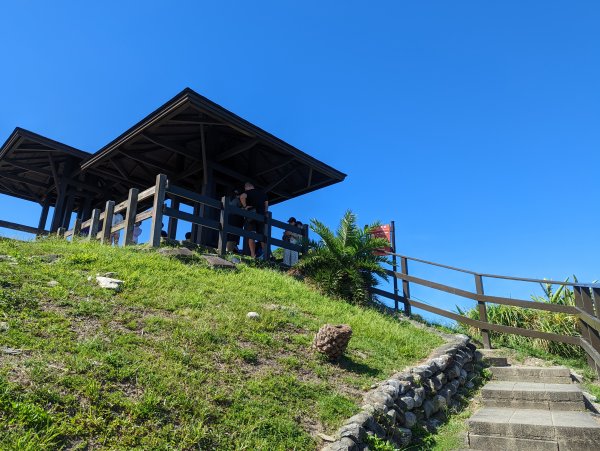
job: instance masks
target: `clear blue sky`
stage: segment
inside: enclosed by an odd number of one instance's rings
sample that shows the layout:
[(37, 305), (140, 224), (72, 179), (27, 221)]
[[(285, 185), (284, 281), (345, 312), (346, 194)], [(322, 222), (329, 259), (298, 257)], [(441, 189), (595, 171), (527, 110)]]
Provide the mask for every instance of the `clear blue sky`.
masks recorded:
[[(275, 216), (315, 217), (334, 225), (347, 207), (355, 210), (361, 222), (397, 220), (399, 252), (480, 271), (562, 279), (575, 273), (581, 280), (600, 279), (599, 209), (600, 126), (600, 2), (512, 1), (343, 2), (219, 1), (127, 1), (79, 2), (30, 0), (0, 4), (0, 141), (18, 125), (92, 153), (187, 86), (314, 156), (349, 174), (345, 182), (276, 207)], [(40, 207), (0, 195), (1, 218), (36, 225)], [(514, 295), (518, 288), (492, 285), (497, 295)], [(471, 280), (441, 275), (440, 281), (471, 285)], [(419, 298), (442, 302), (442, 298), (422, 291)]]

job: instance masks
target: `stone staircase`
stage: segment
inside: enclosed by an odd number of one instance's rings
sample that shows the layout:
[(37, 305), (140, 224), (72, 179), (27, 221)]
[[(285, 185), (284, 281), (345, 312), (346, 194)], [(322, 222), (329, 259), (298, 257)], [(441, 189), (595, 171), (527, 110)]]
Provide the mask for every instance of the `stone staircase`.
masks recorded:
[(558, 367), (508, 366), (506, 358), (490, 353), (484, 354), (484, 360), (491, 364), (492, 380), (482, 388), (481, 397), (483, 405), (468, 421), (468, 432), (467, 437), (469, 449), (488, 450), (524, 450), (583, 451), (600, 450), (600, 418), (587, 411), (584, 396), (578, 385), (573, 383), (568, 368)]

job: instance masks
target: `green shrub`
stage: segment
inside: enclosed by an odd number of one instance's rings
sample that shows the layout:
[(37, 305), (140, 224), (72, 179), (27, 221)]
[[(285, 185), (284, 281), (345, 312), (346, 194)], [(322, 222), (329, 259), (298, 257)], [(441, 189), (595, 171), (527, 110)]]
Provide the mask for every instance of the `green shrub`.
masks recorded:
[(296, 269), (315, 283), (320, 290), (328, 295), (346, 300), (353, 304), (362, 305), (370, 304), (373, 299), (369, 289), (378, 284), (377, 276), (387, 280), (387, 276), (380, 264), (388, 261), (384, 256), (376, 255), (376, 251), (389, 245), (386, 239), (376, 238), (369, 232), (379, 223), (370, 224), (362, 229), (357, 226), (357, 218), (349, 209), (341, 219), (338, 229), (335, 233), (322, 223), (315, 219), (311, 220), (311, 229), (322, 238), (320, 242), (312, 242), (309, 253), (296, 265)]
[[(578, 336), (577, 318), (571, 315), (540, 310), (492, 304), (487, 306), (487, 318), (490, 323), (570, 336)], [(582, 359), (585, 355), (584, 351), (578, 346), (509, 334), (490, 332), (493, 343), (518, 349), (523, 348), (531, 348), (540, 350), (544, 352), (567, 358)], [(554, 304), (575, 306), (573, 291), (566, 286), (562, 286), (554, 292), (550, 284), (543, 284), (544, 297), (532, 295), (532, 301)], [(476, 307), (465, 311), (457, 307), (458, 313), (473, 319), (479, 320), (479, 312)], [(460, 326), (469, 335), (478, 335), (480, 330), (467, 326)]]

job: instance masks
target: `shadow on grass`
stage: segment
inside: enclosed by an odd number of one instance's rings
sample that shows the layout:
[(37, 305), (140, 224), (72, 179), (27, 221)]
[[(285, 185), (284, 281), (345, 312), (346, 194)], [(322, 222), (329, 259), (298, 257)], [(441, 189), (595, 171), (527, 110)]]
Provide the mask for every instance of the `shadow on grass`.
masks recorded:
[(354, 361), (352, 358), (346, 356), (342, 356), (334, 363), (341, 368), (347, 371), (362, 375), (373, 376), (371, 377), (379, 376), (381, 372), (377, 369), (373, 368), (368, 365)]

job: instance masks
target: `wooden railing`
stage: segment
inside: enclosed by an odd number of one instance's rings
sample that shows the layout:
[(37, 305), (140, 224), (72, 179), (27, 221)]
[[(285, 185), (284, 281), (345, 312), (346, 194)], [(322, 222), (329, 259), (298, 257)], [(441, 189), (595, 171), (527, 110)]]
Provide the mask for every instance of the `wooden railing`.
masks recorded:
[(11, 222), (2, 220), (0, 220), (0, 228), (5, 228), (22, 232), (38, 235), (45, 235), (50, 233), (47, 230), (41, 229), (38, 227), (34, 227), (16, 223)]
[[(66, 238), (76, 236), (89, 240), (98, 239), (103, 243), (108, 243), (112, 234), (121, 230), (125, 231), (124, 245), (133, 244), (133, 231), (135, 224), (151, 217), (150, 237), (148, 243), (155, 248), (160, 245), (162, 227), (165, 216), (172, 221), (182, 220), (218, 232), (219, 236), (217, 248), (221, 255), (226, 253), (227, 234), (253, 239), (266, 243), (265, 250), (269, 258), (272, 245), (303, 253), (307, 251), (308, 235), (308, 226), (299, 228), (272, 218), (271, 211), (263, 215), (230, 206), (228, 200), (224, 196), (220, 201), (171, 184), (165, 175), (161, 174), (157, 176), (155, 185), (141, 192), (134, 188), (130, 189), (128, 199), (117, 204), (113, 201), (107, 201), (104, 210), (94, 209), (90, 219), (83, 222), (77, 218), (71, 230), (58, 229), (57, 234)], [(262, 233), (245, 230), (229, 223), (230, 214), (254, 220), (265, 225)], [(272, 228), (290, 231), (303, 237), (302, 244), (295, 244), (272, 237)], [(200, 214), (192, 214), (179, 210), (180, 204), (186, 202), (199, 205)], [(152, 199), (152, 208), (138, 214), (139, 203)], [(205, 208), (219, 210), (219, 219), (214, 219), (205, 214)], [(113, 216), (118, 213), (124, 213), (124, 221), (112, 226)], [(171, 199), (171, 206), (167, 207), (165, 201)], [(87, 231), (82, 236), (82, 229)]]
[[(393, 300), (395, 310), (399, 309), (399, 303), (404, 303), (404, 313), (410, 316), (412, 307), (434, 313), (480, 330), (484, 347), (491, 348), (490, 331), (511, 334), (580, 346), (586, 352), (590, 366), (600, 374), (600, 284), (581, 283), (517, 277), (480, 273), (398, 254), (388, 254), (400, 260), (401, 271), (386, 270), (387, 274), (402, 282), (402, 295), (375, 288), (371, 290), (374, 294)], [(577, 318), (581, 336), (570, 336), (491, 323), (487, 319), (487, 303), (547, 311), (572, 315)], [(520, 282), (568, 286), (573, 288), (575, 305), (563, 305), (486, 295), (483, 282), (485, 278), (510, 280)], [(410, 297), (410, 284), (414, 284), (477, 301), (480, 320), (477, 320), (424, 303)], [(474, 279), (474, 292), (409, 275), (407, 266), (410, 261), (472, 275)]]

